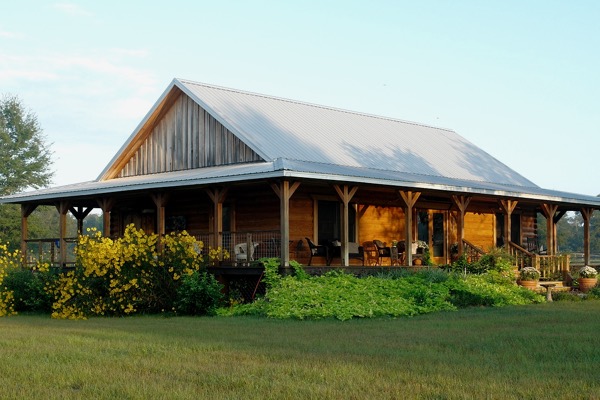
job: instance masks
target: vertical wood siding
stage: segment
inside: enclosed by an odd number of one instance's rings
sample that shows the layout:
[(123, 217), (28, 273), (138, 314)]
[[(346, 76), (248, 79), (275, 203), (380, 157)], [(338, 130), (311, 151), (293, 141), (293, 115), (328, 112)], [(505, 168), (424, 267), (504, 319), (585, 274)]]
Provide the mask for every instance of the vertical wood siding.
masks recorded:
[(119, 177), (123, 177), (191, 169), (238, 163), (252, 162), (262, 160), (257, 154), (185, 94), (181, 94), (171, 108), (155, 126), (130, 160), (120, 172)]

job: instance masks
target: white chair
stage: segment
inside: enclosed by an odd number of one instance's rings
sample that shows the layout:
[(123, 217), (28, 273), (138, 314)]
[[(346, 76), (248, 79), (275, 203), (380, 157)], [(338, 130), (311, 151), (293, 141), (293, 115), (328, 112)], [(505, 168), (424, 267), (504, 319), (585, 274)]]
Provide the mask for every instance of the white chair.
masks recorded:
[(236, 262), (243, 263), (248, 263), (248, 261), (253, 261), (253, 256), (255, 250), (259, 243), (253, 243), (251, 247), (249, 257), (248, 254), (247, 247), (247, 243), (239, 243), (234, 246), (234, 251), (236, 259)]

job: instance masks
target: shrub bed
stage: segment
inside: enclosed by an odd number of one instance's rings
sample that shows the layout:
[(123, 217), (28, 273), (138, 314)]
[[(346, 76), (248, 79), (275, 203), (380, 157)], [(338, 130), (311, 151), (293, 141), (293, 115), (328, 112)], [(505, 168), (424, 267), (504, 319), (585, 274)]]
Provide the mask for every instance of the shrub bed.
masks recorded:
[(361, 278), (341, 272), (330, 272), (322, 276), (309, 277), (296, 262), (291, 264), (296, 274), (289, 276), (279, 276), (278, 271), (278, 261), (274, 259), (261, 260), (265, 266), (265, 280), (267, 284), (267, 295), (251, 304), (236, 305), (218, 310), (220, 315), (238, 315), (251, 314), (277, 318), (313, 319), (332, 318), (343, 320), (354, 318), (390, 316), (390, 317), (411, 316), (439, 311), (450, 311), (461, 307), (478, 306), (499, 306), (538, 303), (545, 301), (543, 296), (517, 286), (500, 268), (492, 268), (481, 274), (463, 274), (434, 269), (413, 273), (393, 273)]

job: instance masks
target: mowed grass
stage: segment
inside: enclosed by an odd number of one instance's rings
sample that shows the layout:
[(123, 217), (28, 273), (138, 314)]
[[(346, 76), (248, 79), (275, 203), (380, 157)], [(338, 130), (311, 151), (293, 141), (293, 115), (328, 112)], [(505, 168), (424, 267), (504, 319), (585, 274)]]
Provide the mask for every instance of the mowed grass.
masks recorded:
[(466, 398), (519, 399), (555, 398), (576, 399), (600, 399), (600, 301), (577, 302), (557, 302), (540, 305), (487, 309), (479, 308), (409, 318), (339, 321), (287, 321), (247, 317), (229, 318), (142, 317), (120, 318), (97, 318), (85, 321), (52, 320), (45, 316), (19, 316), (0, 319), (0, 398), (5, 399), (193, 399), (201, 398), (214, 399), (393, 399), (416, 398), (454, 399)]

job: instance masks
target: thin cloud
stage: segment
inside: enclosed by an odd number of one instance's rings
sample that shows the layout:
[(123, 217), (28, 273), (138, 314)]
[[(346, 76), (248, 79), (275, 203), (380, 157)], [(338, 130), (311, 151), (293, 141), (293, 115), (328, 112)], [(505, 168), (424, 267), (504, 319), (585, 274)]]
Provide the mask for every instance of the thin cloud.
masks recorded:
[(23, 34), (21, 33), (13, 32), (0, 29), (0, 38), (11, 39), (19, 39), (23, 37)]
[(73, 16), (92, 16), (93, 14), (85, 9), (79, 5), (71, 3), (56, 3), (52, 7), (66, 14)]

